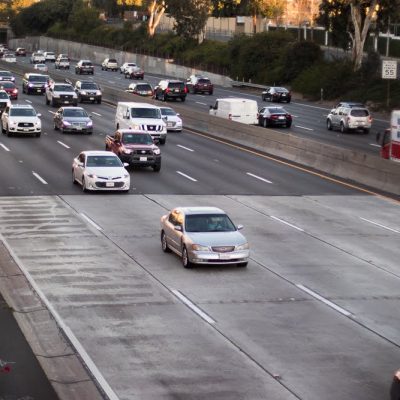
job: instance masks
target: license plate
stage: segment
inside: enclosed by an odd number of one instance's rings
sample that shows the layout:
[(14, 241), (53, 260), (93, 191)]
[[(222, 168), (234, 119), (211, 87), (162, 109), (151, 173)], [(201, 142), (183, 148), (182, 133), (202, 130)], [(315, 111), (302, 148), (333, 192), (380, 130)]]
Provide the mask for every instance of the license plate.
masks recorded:
[(179, 93), (179, 89), (175, 89), (174, 91), (175, 93)]
[(106, 187), (114, 187), (114, 182), (106, 182)]
[(219, 258), (222, 260), (226, 260), (230, 259), (230, 255), (228, 254), (219, 254)]
[(31, 129), (27, 128), (22, 129), (26, 132), (30, 132), (28, 131)]
[(279, 116), (278, 118), (279, 120), (283, 120), (286, 118), (283, 116)]
[(147, 157), (139, 157), (139, 160), (142, 161), (147, 161)]
[(76, 126), (77, 131), (78, 130), (82, 130), (82, 127), (80, 126)]
[(92, 97), (90, 97), (90, 100), (94, 100), (94, 98)]
[(65, 104), (69, 104), (69, 101), (64, 101)]
[(173, 125), (173, 123), (172, 122), (168, 122), (167, 125), (168, 127), (172, 127)]
[(41, 89), (37, 89), (37, 92), (41, 92)]

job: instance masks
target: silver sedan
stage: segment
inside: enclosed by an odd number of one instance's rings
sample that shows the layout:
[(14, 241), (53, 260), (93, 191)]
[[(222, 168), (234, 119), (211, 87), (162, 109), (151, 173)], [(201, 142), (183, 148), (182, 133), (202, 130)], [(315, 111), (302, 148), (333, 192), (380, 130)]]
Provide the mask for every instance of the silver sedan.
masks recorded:
[(167, 214), (161, 217), (161, 245), (164, 252), (174, 252), (182, 258), (182, 263), (185, 268), (190, 268), (195, 264), (236, 264), (241, 267), (246, 267), (248, 263), (249, 253), (249, 245), (246, 238), (238, 231), (244, 227), (240, 225), (235, 226), (229, 217), (223, 210), (213, 207), (179, 207), (173, 209)]

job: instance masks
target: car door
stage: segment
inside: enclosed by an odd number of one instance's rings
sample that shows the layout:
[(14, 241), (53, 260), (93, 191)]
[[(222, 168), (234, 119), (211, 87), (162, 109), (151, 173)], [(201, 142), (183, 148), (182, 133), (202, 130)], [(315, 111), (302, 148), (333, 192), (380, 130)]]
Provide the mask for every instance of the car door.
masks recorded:
[(5, 129), (7, 124), (6, 125), (6, 120), (8, 116), (9, 110), (10, 109), (8, 105), (2, 114), (1, 117), (1, 121), (2, 129)]
[(180, 253), (181, 251), (181, 242), (183, 225), (182, 220), (182, 216), (179, 210), (172, 210), (168, 218), (167, 225), (167, 231), (166, 233), (167, 237), (168, 245), (175, 250)]
[(75, 178), (80, 182), (82, 182), (82, 179), (85, 168), (86, 158), (84, 153), (81, 153), (78, 157), (78, 164), (76, 165), (75, 172)]

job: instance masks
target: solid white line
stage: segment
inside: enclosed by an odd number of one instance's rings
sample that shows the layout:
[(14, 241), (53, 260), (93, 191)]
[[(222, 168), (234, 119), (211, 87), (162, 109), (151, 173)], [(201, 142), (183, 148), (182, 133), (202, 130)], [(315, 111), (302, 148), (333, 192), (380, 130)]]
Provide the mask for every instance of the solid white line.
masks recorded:
[(215, 324), (215, 321), (200, 309), (187, 298), (181, 293), (178, 290), (172, 289), (172, 293), (177, 297), (186, 305), (202, 318), (204, 320), (210, 324)]
[(196, 101), (195, 103), (202, 105), (208, 106), (207, 105), (206, 103), (205, 103)]
[(197, 182), (197, 180), (179, 171), (176, 171), (178, 174), (194, 182)]
[(70, 147), (64, 143), (60, 141), (57, 141), (57, 143), (58, 143), (64, 147), (68, 149), (70, 149)]
[(302, 129), (309, 130), (307, 131), (312, 131), (315, 129), (304, 127), (299, 125), (295, 125), (295, 127)]
[(32, 174), (42, 183), (46, 185), (48, 184), (40, 175), (33, 171), (32, 170)]
[(246, 172), (247, 175), (255, 178), (264, 182), (272, 184), (272, 182), (266, 179), (259, 176), (253, 174), (249, 172)]
[(300, 284), (296, 284), (297, 287), (325, 304), (334, 309), (340, 313), (348, 317), (352, 315), (350, 312), (346, 310), (318, 294), (310, 289)]
[(102, 117), (102, 115), (96, 112), (93, 112), (91, 113), (97, 116)]
[(76, 350), (85, 364), (100, 386), (109, 398), (111, 400), (120, 400), (116, 394), (105, 379), (95, 364), (79, 341), (69, 327), (65, 323), (42, 291), (37, 284), (16, 254), (5, 239), (1, 233), (0, 235), (0, 239), (4, 244), (6, 248), (32, 287), (51, 314), (60, 328), (67, 337), (72, 345)]
[(32, 103), (32, 101), (27, 99), (24, 100), (28, 103)]
[(400, 231), (389, 227), (385, 226), (373, 221), (360, 217), (360, 219), (367, 222), (380, 227), (384, 229), (388, 230), (395, 233), (400, 233)]
[(113, 84), (116, 82), (114, 81), (108, 81), (108, 83)]
[(10, 151), (9, 148), (7, 148), (4, 144), (0, 143), (0, 145), (5, 151), (9, 152)]
[(189, 148), (182, 145), (179, 145), (178, 143), (177, 147), (179, 147), (188, 151), (193, 152), (194, 152), (194, 150)]
[(48, 110), (48, 112), (54, 115), (56, 113), (54, 111)]
[(80, 213), (81, 216), (89, 223), (97, 229), (97, 230), (102, 231), (102, 228), (98, 225), (91, 219), (83, 213)]
[(382, 147), (378, 144), (373, 143), (369, 143), (369, 145), (376, 147), (380, 147), (378, 148)]
[(280, 222), (293, 228), (299, 231), (304, 232), (304, 230), (298, 227), (283, 220), (279, 218), (274, 216), (269, 216), (273, 219)]

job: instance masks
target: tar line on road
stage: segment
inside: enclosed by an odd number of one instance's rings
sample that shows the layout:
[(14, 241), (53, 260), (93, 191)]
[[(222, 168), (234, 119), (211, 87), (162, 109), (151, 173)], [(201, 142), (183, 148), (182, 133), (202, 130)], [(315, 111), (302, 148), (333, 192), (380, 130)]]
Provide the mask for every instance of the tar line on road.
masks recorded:
[(0, 373), (0, 400), (19, 400), (23, 399), (36, 400), (57, 400), (58, 397), (43, 371), (19, 327), (10, 309), (0, 294), (0, 360), (9, 362), (10, 372), (6, 373)]

